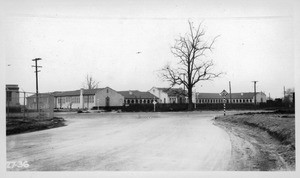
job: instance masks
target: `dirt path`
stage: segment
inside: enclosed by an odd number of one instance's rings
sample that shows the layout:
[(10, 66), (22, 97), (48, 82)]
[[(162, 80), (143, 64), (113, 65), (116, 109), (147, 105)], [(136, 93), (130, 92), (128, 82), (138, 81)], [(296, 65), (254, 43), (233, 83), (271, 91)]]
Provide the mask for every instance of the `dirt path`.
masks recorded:
[(226, 170), (230, 160), (231, 147), (230, 138), (224, 130), (214, 125), (213, 124), (213, 114), (202, 114), (170, 113), (156, 114), (146, 113), (142, 114), (138, 113), (126, 114), (120, 114), (105, 115), (93, 114), (71, 116), (65, 116), (68, 126), (47, 130), (17, 135), (7, 136), (7, 162), (24, 161), (28, 161), (29, 167), (8, 169), (10, 171), (22, 170), (39, 171), (87, 170), (116, 171), (197, 171), (220, 170)]
[(284, 160), (280, 153), (282, 151), (285, 149), (280, 143), (280, 142), (271, 137), (268, 133), (261, 130), (257, 128), (254, 128), (249, 126), (220, 121), (216, 121), (214, 124), (226, 130), (230, 137), (231, 142), (232, 146), (231, 159), (229, 165), (228, 170), (249, 171), (272, 171), (281, 170), (286, 171), (295, 170), (295, 168), (289, 166)]

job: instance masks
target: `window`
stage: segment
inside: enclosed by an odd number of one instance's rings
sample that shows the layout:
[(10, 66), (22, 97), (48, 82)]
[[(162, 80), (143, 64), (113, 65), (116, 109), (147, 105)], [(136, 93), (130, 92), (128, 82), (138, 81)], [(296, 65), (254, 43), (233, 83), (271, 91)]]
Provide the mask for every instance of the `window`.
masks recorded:
[(166, 103), (166, 98), (164, 98), (164, 103)]
[(7, 101), (12, 101), (12, 92), (11, 91), (7, 91), (6, 94)]
[(89, 97), (89, 101), (90, 103), (94, 103), (94, 96), (92, 95), (90, 96)]

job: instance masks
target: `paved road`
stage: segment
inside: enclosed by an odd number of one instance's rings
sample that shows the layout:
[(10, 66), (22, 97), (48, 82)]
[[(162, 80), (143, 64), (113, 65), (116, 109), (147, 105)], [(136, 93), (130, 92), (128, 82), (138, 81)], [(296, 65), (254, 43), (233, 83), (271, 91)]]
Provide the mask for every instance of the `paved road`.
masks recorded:
[(80, 114), (64, 115), (68, 125), (64, 127), (41, 131), (11, 136), (7, 136), (7, 161), (28, 161), (30, 166), (27, 168), (16, 168), (7, 170), (37, 170), (41, 171), (78, 170), (125, 171), (180, 171), (225, 170), (229, 162), (231, 153), (231, 144), (228, 134), (223, 130), (213, 125), (212, 119), (214, 114), (208, 113), (112, 113), (110, 114)]

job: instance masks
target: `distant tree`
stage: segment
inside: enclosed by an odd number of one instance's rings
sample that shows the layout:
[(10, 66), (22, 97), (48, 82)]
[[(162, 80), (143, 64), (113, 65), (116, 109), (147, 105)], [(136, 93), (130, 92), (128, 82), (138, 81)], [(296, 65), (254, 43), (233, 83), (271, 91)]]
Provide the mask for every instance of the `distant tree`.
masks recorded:
[(99, 82), (96, 82), (92, 76), (86, 75), (84, 84), (83, 85), (84, 88), (87, 89), (93, 89), (98, 88), (98, 86)]
[(294, 91), (295, 93), (294, 88), (288, 88), (285, 92), (283, 100), (283, 104), (284, 103), (288, 105), (291, 105), (293, 102), (294, 99), (293, 96)]
[(212, 51), (214, 42), (218, 36), (214, 37), (211, 41), (207, 41), (204, 39), (205, 31), (200, 24), (197, 28), (194, 28), (193, 23), (189, 21), (189, 31), (186, 35), (182, 36), (175, 40), (175, 44), (171, 47), (171, 51), (174, 56), (179, 60), (178, 67), (172, 69), (169, 64), (162, 68), (161, 74), (162, 78), (170, 83), (170, 87), (177, 85), (183, 85), (187, 88), (188, 92), (188, 109), (191, 110), (193, 109), (192, 96), (192, 89), (197, 83), (201, 81), (212, 80), (218, 77), (223, 73), (217, 73), (212, 71), (214, 64), (212, 60), (208, 60), (206, 54), (207, 51)]

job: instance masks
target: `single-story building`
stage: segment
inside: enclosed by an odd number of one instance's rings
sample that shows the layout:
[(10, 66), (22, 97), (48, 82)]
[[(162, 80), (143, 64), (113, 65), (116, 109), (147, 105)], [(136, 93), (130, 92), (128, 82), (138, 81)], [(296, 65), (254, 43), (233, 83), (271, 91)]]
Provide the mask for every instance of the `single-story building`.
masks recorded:
[(74, 108), (78, 108), (83, 109), (81, 108), (86, 108), (90, 109), (95, 106), (103, 107), (116, 106), (122, 106), (124, 103), (124, 97), (114, 90), (108, 87), (104, 87), (106, 88), (87, 89), (83, 89), (71, 91), (58, 92), (54, 92), (55, 104), (55, 108), (70, 108), (70, 109)]
[[(245, 104), (254, 103), (254, 92), (244, 92), (246, 93), (240, 92), (242, 93), (231, 93), (231, 97), (229, 93), (226, 97), (226, 102), (235, 104), (233, 103)], [(211, 103), (215, 104), (216, 103), (223, 103), (223, 97), (218, 93), (196, 93), (196, 103)], [(262, 103), (266, 103), (267, 99), (265, 93), (261, 92), (257, 92), (256, 95), (256, 102), (257, 104)]]
[[(124, 106), (124, 97), (120, 94), (114, 90), (108, 87), (103, 88), (89, 89), (84, 89), (69, 91), (58, 91), (50, 93), (43, 93), (39, 94), (39, 102), (40, 108), (48, 106), (42, 102), (48, 102), (49, 100), (53, 100), (54, 108), (67, 109), (90, 109), (96, 106), (102, 107), (117, 106)], [(35, 94), (31, 96), (27, 97), (27, 106), (31, 108), (32, 107), (36, 107), (36, 99)]]
[[(39, 109), (46, 110), (44, 109), (49, 109), (54, 107), (54, 95), (51, 93), (39, 93), (38, 96)], [(27, 98), (27, 108), (30, 109), (37, 109), (37, 99), (36, 94), (35, 94), (28, 97)]]
[(159, 103), (186, 103), (188, 102), (187, 91), (182, 89), (183, 88), (165, 88), (153, 87), (148, 91), (152, 94), (159, 98)]
[(136, 90), (131, 90), (127, 91), (118, 91), (123, 97), (124, 95), (124, 102), (126, 105), (133, 104), (152, 104), (154, 100), (155, 101), (157, 102), (159, 98), (149, 92), (143, 92)]

